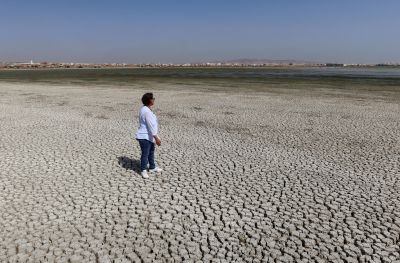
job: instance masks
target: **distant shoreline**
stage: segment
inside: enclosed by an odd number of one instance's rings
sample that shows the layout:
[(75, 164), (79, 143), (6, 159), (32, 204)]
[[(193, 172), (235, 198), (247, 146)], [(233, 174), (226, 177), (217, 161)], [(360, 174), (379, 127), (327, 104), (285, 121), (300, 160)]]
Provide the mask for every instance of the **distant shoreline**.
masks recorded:
[(250, 69), (254, 68), (265, 69), (283, 69), (306, 68), (356, 68), (377, 69), (381, 68), (383, 69), (387, 69), (391, 68), (396, 69), (400, 69), (400, 65), (359, 65), (361, 66), (353, 65), (348, 65), (344, 66), (336, 65), (276, 65), (232, 65), (210, 66), (182, 66), (178, 65), (168, 66), (161, 66), (153, 65), (151, 66), (93, 66), (71, 67), (44, 67), (40, 66), (32, 67), (0, 67), (0, 71), (29, 71), (52, 70), (93, 70), (100, 69), (98, 70), (107, 69)]

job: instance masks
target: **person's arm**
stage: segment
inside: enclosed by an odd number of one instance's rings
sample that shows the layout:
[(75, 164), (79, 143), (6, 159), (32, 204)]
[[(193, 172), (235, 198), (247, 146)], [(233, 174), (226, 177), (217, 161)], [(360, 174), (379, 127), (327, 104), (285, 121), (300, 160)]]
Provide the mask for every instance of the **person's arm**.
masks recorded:
[(155, 139), (155, 141), (158, 147), (159, 146), (161, 145), (161, 139), (156, 135), (152, 137), (156, 138)]
[(160, 146), (161, 142), (161, 141), (158, 135), (158, 131), (155, 125), (155, 121), (150, 112), (147, 112), (145, 116), (145, 118), (146, 124), (151, 133), (155, 140), (157, 145)]

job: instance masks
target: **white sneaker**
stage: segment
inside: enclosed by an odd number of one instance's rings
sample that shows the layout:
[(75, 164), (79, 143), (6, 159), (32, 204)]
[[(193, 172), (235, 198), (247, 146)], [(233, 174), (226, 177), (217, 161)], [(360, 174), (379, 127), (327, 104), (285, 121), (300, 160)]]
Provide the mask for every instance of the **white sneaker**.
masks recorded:
[(141, 176), (146, 179), (150, 177), (149, 176), (147, 172), (147, 170), (143, 170), (141, 173)]
[(153, 173), (154, 171), (156, 173), (161, 172), (164, 170), (158, 167), (153, 168), (155, 169), (149, 169), (149, 172)]

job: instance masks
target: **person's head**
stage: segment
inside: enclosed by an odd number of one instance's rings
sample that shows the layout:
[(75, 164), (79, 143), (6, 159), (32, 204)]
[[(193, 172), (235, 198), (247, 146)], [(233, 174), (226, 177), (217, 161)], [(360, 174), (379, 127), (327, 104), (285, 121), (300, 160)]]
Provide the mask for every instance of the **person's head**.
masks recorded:
[(153, 95), (153, 93), (145, 93), (142, 97), (142, 101), (143, 105), (147, 106), (151, 106), (154, 105), (154, 101), (155, 99)]

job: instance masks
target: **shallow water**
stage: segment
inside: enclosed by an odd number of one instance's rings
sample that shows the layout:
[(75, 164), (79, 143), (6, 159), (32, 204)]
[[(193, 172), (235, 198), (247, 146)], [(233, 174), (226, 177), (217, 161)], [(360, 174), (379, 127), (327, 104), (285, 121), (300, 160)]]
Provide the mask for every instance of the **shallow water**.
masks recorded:
[(0, 71), (0, 80), (25, 80), (70, 79), (94, 80), (115, 78), (123, 81), (149, 77), (164, 78), (232, 78), (239, 79), (244, 78), (265, 79), (265, 80), (277, 78), (291, 79), (308, 78), (312, 79), (317, 78), (324, 78), (329, 79), (334, 78), (341, 79), (377, 79), (384, 80), (389, 79), (395, 82), (400, 81), (400, 68), (336, 68), (315, 67), (311, 68), (129, 68), (107, 69), (48, 69), (26, 70), (4, 70)]
[(209, 90), (231, 92), (242, 90), (258, 92), (270, 91), (275, 93), (298, 92), (307, 92), (307, 94), (326, 93), (332, 94), (351, 92), (353, 97), (359, 90), (359, 95), (382, 97), (400, 102), (400, 68), (386, 68), (381, 67), (371, 68), (328, 68), (324, 67), (298, 68), (277, 67), (275, 68), (133, 68), (111, 69), (45, 69), (23, 70), (0, 70), (0, 81), (7, 82), (40, 83), (53, 84), (95, 86), (104, 85), (110, 86), (143, 87), (154, 89), (164, 89), (174, 87), (192, 88), (205, 91)]

